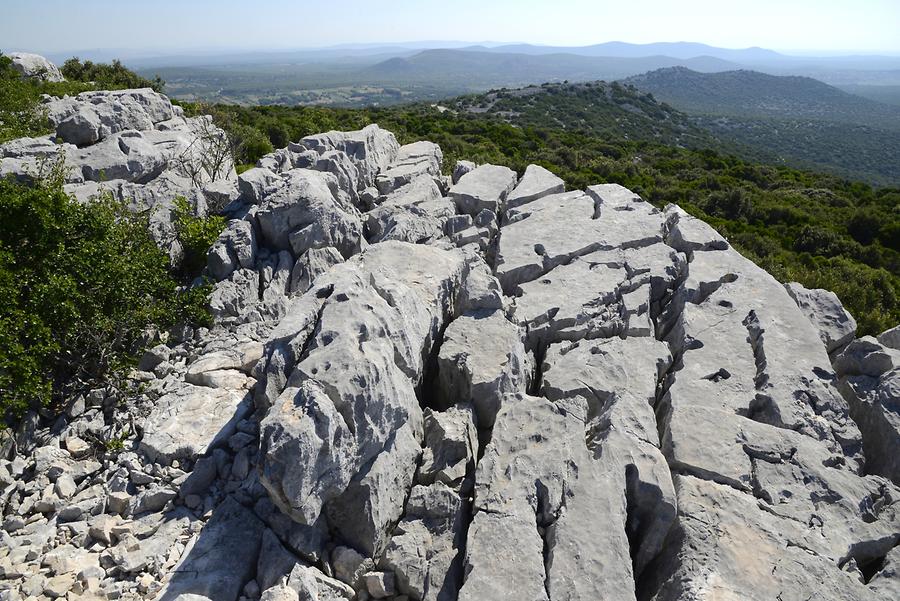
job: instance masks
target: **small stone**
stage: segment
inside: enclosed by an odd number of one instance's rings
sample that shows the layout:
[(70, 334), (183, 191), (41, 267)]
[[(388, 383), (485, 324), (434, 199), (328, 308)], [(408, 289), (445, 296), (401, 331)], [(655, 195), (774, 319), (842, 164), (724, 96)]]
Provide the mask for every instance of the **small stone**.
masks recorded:
[(394, 574), (387, 572), (370, 572), (364, 575), (367, 590), (372, 597), (378, 599), (386, 598), (394, 595), (395, 591)]
[(229, 440), (229, 447), (235, 452), (249, 445), (255, 441), (255, 437), (244, 432), (236, 432)]
[(51, 598), (57, 598), (65, 596), (72, 587), (75, 581), (74, 575), (69, 574), (63, 574), (49, 579), (44, 587), (44, 594)]
[(156, 580), (151, 574), (145, 572), (138, 577), (137, 582), (138, 590), (143, 593), (148, 593)]
[(21, 529), (25, 527), (26, 523), (24, 519), (20, 516), (16, 515), (9, 515), (3, 522), (3, 528), (6, 532), (11, 533)]
[(121, 491), (123, 492), (113, 492), (108, 495), (107, 500), (107, 507), (109, 512), (112, 513), (122, 515), (127, 515), (130, 503), (132, 497), (127, 492)]
[(88, 442), (77, 436), (68, 437), (65, 442), (66, 448), (73, 457), (78, 458), (86, 455), (91, 451), (91, 446)]
[(72, 497), (78, 489), (72, 477), (68, 474), (64, 473), (58, 477), (54, 485), (54, 492), (60, 499), (68, 499)]
[(102, 514), (89, 520), (89, 528), (88, 532), (90, 537), (105, 544), (109, 545), (113, 541), (112, 530), (118, 523), (118, 519), (106, 514)]
[(158, 486), (154, 486), (139, 495), (134, 504), (133, 513), (136, 515), (141, 513), (158, 511), (164, 508), (167, 503), (177, 497), (177, 493), (170, 489)]
[(331, 558), (335, 577), (343, 582), (352, 586), (356, 589), (361, 582), (364, 575), (373, 569), (374, 565), (371, 559), (365, 557), (352, 548), (342, 546), (338, 546), (332, 551)]
[(233, 479), (241, 481), (245, 479), (249, 473), (250, 469), (250, 454), (244, 449), (239, 452), (235, 457), (232, 467), (231, 474)]
[(155, 479), (150, 475), (140, 470), (134, 470), (129, 473), (129, 478), (131, 482), (138, 486), (141, 486), (153, 483)]

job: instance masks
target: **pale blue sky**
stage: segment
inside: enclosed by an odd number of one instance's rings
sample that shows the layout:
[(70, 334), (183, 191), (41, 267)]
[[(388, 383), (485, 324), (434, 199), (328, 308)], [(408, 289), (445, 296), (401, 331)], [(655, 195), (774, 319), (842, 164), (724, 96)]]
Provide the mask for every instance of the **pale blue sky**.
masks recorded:
[(253, 49), (299, 48), (352, 43), (427, 40), (497, 41), (560, 45), (584, 45), (614, 40), (641, 43), (660, 41), (696, 41), (724, 47), (761, 46), (781, 50), (804, 49), (900, 52), (900, 0), (422, 0), (2, 0), (3, 19), (0, 23), (0, 48), (52, 52), (96, 48), (176, 50), (211, 47)]

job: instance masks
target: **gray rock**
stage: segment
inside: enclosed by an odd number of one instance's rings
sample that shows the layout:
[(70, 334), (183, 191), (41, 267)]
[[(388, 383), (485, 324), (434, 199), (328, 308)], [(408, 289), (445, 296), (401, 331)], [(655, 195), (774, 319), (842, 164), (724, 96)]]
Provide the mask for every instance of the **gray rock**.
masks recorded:
[(525, 391), (528, 379), (526, 354), (519, 328), (508, 320), (502, 311), (481, 311), (464, 315), (448, 326), (438, 357), (438, 369), (441, 397), (436, 399), (437, 407), (445, 409), (459, 403), (470, 404), (474, 409), (478, 429), (491, 428), (505, 394)]
[(880, 334), (877, 338), (879, 343), (894, 350), (900, 350), (900, 324)]
[(57, 136), (67, 142), (81, 146), (95, 143), (116, 133), (128, 130), (146, 131), (154, 129), (154, 124), (169, 120), (174, 117), (173, 108), (168, 98), (149, 89), (92, 92), (84, 92), (74, 97), (65, 97), (61, 99), (50, 99), (46, 104), (51, 125), (56, 129)]
[(348, 257), (360, 251), (362, 238), (362, 225), (358, 214), (352, 206), (346, 206), (335, 195), (337, 180), (331, 174), (297, 168), (285, 174), (284, 184), (266, 197), (260, 204), (257, 215), (263, 242), (278, 250), (292, 249), (296, 257), (311, 248), (335, 247), (343, 256)]
[(311, 248), (301, 255), (296, 262), (292, 271), (289, 289), (292, 294), (304, 294), (312, 287), (316, 279), (336, 265), (344, 261), (340, 253), (333, 247), (325, 248)]
[(141, 450), (154, 460), (168, 462), (178, 459), (191, 458), (208, 453), (217, 446), (225, 443), (234, 432), (236, 424), (250, 412), (250, 400), (244, 391), (235, 391), (224, 389), (214, 389), (186, 384), (175, 391), (160, 398), (144, 424), (144, 435), (140, 446)]
[(12, 65), (23, 77), (40, 79), (44, 81), (53, 82), (61, 82), (65, 80), (58, 68), (54, 64), (44, 57), (36, 54), (20, 52), (15, 52), (8, 55), (12, 61)]
[(841, 378), (838, 385), (849, 405), (851, 416), (860, 429), (866, 460), (866, 473), (878, 474), (890, 479), (896, 484), (900, 485), (900, 368), (895, 368), (878, 377), (862, 375), (848, 376)]
[(374, 186), (376, 174), (387, 168), (397, 155), (400, 147), (392, 133), (382, 129), (376, 125), (369, 125), (361, 130), (350, 132), (330, 132), (307, 137), (300, 141), (299, 146), (322, 154), (335, 149), (346, 154), (357, 169), (360, 175), (360, 189)]
[(224, 280), (235, 270), (241, 268), (253, 268), (256, 262), (258, 247), (255, 231), (251, 222), (246, 220), (232, 220), (216, 242), (210, 249), (208, 255), (208, 265), (211, 275), (218, 281)]
[(451, 178), (452, 184), (457, 184), (462, 177), (468, 173), (476, 169), (476, 165), (474, 162), (463, 160), (459, 160), (455, 166)]
[(482, 165), (461, 177), (457, 183), (449, 190), (449, 196), (455, 203), (459, 212), (474, 216), (485, 209), (498, 214), (505, 206), (506, 198), (516, 185), (517, 177), (515, 172), (506, 167), (491, 165)]
[(265, 527), (255, 516), (228, 496), (223, 503), (214, 511), (212, 516), (194, 540), (188, 546), (178, 564), (174, 569), (172, 578), (163, 588), (157, 597), (157, 601), (170, 601), (183, 594), (203, 595), (211, 599), (237, 599), (246, 583), (254, 574)]
[(264, 591), (275, 586), (284, 578), (289, 575), (294, 568), (299, 562), (298, 558), (285, 548), (272, 530), (265, 528), (261, 538), (261, 545), (256, 570), (256, 580), (260, 589)]
[(850, 343), (835, 359), (833, 364), (836, 372), (839, 376), (863, 376), (878, 377), (896, 367), (900, 367), (900, 351), (882, 345), (874, 337), (866, 336)]
[(440, 177), (441, 171), (443, 154), (439, 146), (430, 142), (418, 142), (400, 147), (395, 158), (385, 170), (378, 174), (375, 180), (375, 184), (380, 194), (387, 195), (409, 184), (414, 180), (422, 176)]
[(336, 578), (341, 581), (349, 585), (358, 591), (362, 590), (364, 587), (363, 577), (374, 568), (374, 564), (372, 560), (360, 554), (352, 548), (342, 546), (338, 546), (331, 552), (331, 564)]
[[(288, 314), (282, 325), (298, 320), (298, 328), (273, 331), (273, 339), (288, 355), (277, 373), (267, 373), (267, 381), (274, 377), (284, 389), (261, 424), (260, 478), (277, 505), (300, 523), (311, 524), (318, 518), (326, 501), (331, 504), (329, 515), (349, 516), (342, 533), (360, 550), (370, 552), (385, 542), (384, 537), (401, 512), (405, 493), (411, 483), (422, 435), (422, 414), (414, 389), (424, 375), (424, 361), (443, 324), (455, 310), (453, 292), (464, 277), (466, 265), (461, 254), (415, 245), (387, 241), (328, 271)], [(366, 475), (390, 486), (373, 488)], [(319, 322), (314, 331), (309, 330), (310, 317)], [(309, 348), (303, 357), (293, 355), (304, 347)]]
[(417, 476), (417, 482), (422, 484), (443, 483), (452, 487), (460, 485), (463, 479), (472, 474), (478, 449), (478, 440), (473, 411), (468, 406), (460, 405), (439, 413), (426, 408), (424, 417), (425, 447)]
[(293, 591), (293, 597), (286, 597), (290, 599), (306, 599), (321, 601), (340, 601), (354, 599), (355, 591), (347, 585), (337, 580), (326, 576), (316, 568), (299, 565), (291, 572), (287, 582), (287, 588)]
[(797, 282), (785, 284), (785, 288), (804, 313), (819, 330), (820, 336), (829, 354), (843, 347), (854, 339), (856, 332), (856, 321), (844, 308), (836, 294), (827, 290), (817, 289), (807, 289)]
[(282, 184), (281, 179), (269, 169), (259, 167), (255, 167), (244, 172), (238, 176), (238, 188), (242, 199), (251, 204), (259, 204), (268, 193), (270, 189)]
[(367, 591), (374, 599), (381, 599), (393, 596), (395, 592), (394, 577), (392, 573), (382, 572), (371, 572), (364, 575)]
[(688, 253), (698, 250), (725, 250), (729, 248), (728, 242), (710, 226), (704, 222), (688, 214), (676, 205), (670, 205), (665, 208), (666, 224), (666, 243), (679, 251)]
[(562, 179), (558, 177), (545, 168), (538, 165), (529, 165), (515, 189), (511, 192), (507, 200), (507, 207), (518, 207), (548, 195), (561, 193), (565, 192), (565, 184)]

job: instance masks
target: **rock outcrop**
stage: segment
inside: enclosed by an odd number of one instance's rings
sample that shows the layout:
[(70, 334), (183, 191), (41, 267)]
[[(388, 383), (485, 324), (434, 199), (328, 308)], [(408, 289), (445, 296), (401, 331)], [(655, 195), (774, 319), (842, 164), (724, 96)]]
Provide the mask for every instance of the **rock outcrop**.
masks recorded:
[(186, 117), (180, 107), (172, 105), (168, 98), (150, 89), (82, 92), (75, 97), (45, 98), (43, 105), (54, 133), (43, 137), (19, 139), (0, 145), (0, 176), (11, 176), (25, 182), (47, 176), (52, 169), (60, 169), (66, 182), (65, 191), (83, 202), (106, 194), (128, 203), (133, 210), (149, 213), (151, 233), (176, 263), (183, 252), (175, 237), (173, 221), (174, 198), (185, 197), (198, 215), (205, 215), (209, 207), (217, 211), (238, 197), (237, 178), (225, 133), (213, 124), (209, 116)]
[[(99, 598), (216, 601), (301, 599), (418, 601), (779, 599), (864, 600), (897, 598), (900, 537), (900, 359), (895, 331), (856, 340), (853, 321), (831, 293), (782, 284), (737, 252), (712, 228), (673, 205), (660, 210), (621, 186), (606, 184), (568, 193), (554, 174), (532, 165), (521, 178), (506, 167), (460, 163), (447, 179), (441, 149), (428, 141), (401, 146), (390, 132), (376, 127), (311, 136), (265, 157), (238, 178), (226, 173), (233, 219), (208, 254), (215, 327), (180, 333), (148, 350), (133, 376), (144, 388), (129, 399), (101, 389), (71, 400), (63, 417), (49, 425), (32, 416), (3, 444), (0, 468), (0, 599)], [(196, 183), (171, 163), (192, 123), (148, 90), (64, 98), (53, 106), (66, 155), (82, 162), (72, 194), (110, 183), (86, 180), (114, 150), (140, 158), (124, 161), (116, 194), (142, 190), (141, 202), (183, 188), (199, 199), (212, 176)], [(11, 141), (2, 156), (11, 170), (57, 145), (45, 139)]]

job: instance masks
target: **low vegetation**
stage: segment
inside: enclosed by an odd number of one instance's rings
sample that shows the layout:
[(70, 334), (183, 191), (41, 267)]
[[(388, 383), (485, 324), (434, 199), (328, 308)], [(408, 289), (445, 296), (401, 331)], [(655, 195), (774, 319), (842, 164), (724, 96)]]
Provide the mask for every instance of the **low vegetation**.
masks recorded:
[(82, 62), (79, 58), (73, 57), (65, 62), (60, 70), (63, 76), (70, 82), (81, 82), (91, 84), (98, 89), (108, 90), (115, 89), (149, 88), (162, 93), (165, 83), (159, 76), (149, 79), (140, 76), (128, 69), (119, 60), (114, 60), (112, 64), (96, 63), (87, 60)]

